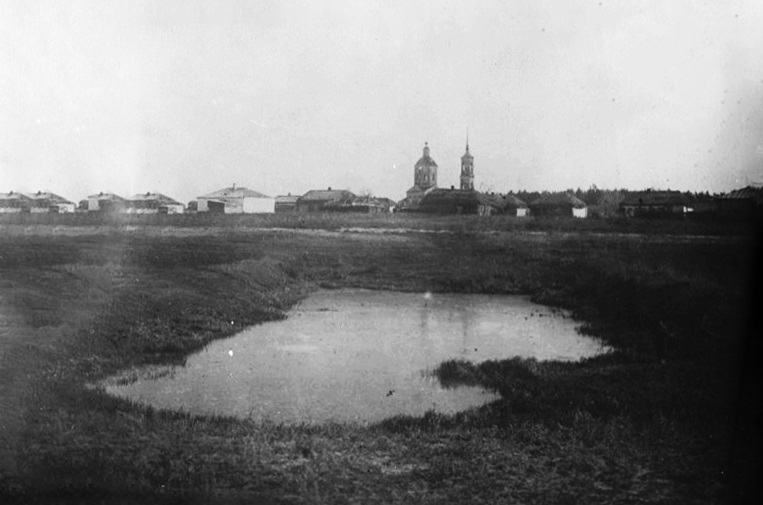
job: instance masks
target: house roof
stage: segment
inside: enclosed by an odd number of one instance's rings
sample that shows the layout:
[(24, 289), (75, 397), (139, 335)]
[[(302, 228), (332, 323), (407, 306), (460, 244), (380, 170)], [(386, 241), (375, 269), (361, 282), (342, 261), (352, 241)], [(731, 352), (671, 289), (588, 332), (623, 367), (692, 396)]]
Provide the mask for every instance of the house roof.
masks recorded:
[(752, 200), (759, 204), (763, 202), (763, 187), (747, 186), (743, 188), (735, 190), (727, 194), (721, 195), (718, 199), (725, 199), (742, 200), (747, 199)]
[(182, 205), (181, 203), (167, 196), (160, 193), (154, 193), (148, 192), (144, 194), (139, 194), (133, 195), (130, 199), (130, 201), (139, 202), (157, 201), (160, 203), (174, 205)]
[(679, 191), (653, 191), (648, 191), (630, 192), (619, 205), (687, 205), (689, 202), (687, 197)]
[(4, 193), (0, 193), (0, 200), (27, 200), (31, 199), (27, 196), (25, 194), (11, 191), (12, 192)]
[(117, 201), (125, 201), (126, 199), (120, 196), (113, 193), (107, 192), (100, 192), (100, 193), (88, 196), (87, 199), (94, 199), (96, 198), (100, 200)]
[(299, 198), (300, 201), (336, 201), (350, 199), (354, 198), (355, 195), (349, 191), (345, 190), (335, 190), (329, 189), (327, 190), (310, 190)]
[(527, 208), (527, 204), (525, 202), (514, 195), (509, 194), (503, 195), (498, 194), (489, 196), (494, 200), (496, 206), (502, 209), (509, 208)]
[(35, 201), (56, 204), (72, 204), (74, 203), (60, 196), (50, 192), (39, 191), (36, 193), (27, 194), (26, 196), (31, 199)]
[(569, 206), (576, 208), (586, 208), (586, 203), (579, 199), (570, 193), (549, 193), (542, 196), (531, 203), (530, 206), (546, 207)]
[(406, 191), (406, 194), (413, 193), (421, 194), (419, 193), (427, 194), (438, 189), (439, 189), (436, 185), (430, 186), (426, 188), (423, 188), (417, 184), (414, 184), (411, 188)]
[(271, 198), (271, 197), (244, 187), (237, 187), (233, 186), (233, 187), (224, 188), (197, 198), (210, 199), (232, 199), (255, 198)]
[(296, 195), (281, 195), (276, 197), (276, 200), (275, 198), (276, 203), (296, 203), (300, 196)]
[(440, 189), (438, 188), (425, 195), (421, 202), (421, 207), (444, 205), (487, 204), (493, 204), (492, 199), (482, 194), (472, 190), (450, 189)]

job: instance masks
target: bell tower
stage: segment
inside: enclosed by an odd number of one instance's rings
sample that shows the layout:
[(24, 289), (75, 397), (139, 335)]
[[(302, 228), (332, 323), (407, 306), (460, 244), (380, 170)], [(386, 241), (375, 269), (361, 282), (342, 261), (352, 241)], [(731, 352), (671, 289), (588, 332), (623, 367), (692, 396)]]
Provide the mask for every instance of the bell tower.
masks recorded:
[(464, 154), (461, 158), (461, 164), (460, 187), (461, 190), (474, 190), (474, 157), (469, 153), (468, 135), (467, 133), (466, 144), (466, 149)]

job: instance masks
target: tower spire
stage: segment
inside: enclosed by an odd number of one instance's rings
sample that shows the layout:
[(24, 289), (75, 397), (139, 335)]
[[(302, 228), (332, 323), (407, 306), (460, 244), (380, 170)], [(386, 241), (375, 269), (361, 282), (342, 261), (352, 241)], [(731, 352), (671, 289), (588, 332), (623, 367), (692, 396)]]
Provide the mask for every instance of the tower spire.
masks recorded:
[(466, 149), (464, 154), (461, 158), (461, 175), (460, 179), (461, 185), (461, 190), (474, 190), (474, 166), (473, 168), (474, 159), (469, 150), (468, 129), (467, 127), (466, 136)]

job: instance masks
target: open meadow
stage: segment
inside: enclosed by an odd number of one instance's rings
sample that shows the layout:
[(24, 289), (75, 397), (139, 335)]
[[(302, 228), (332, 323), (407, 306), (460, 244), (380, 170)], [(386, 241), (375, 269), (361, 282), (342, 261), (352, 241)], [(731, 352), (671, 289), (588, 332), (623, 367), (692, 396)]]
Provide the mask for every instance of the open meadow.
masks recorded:
[[(160, 216), (123, 222), (68, 216), (2, 218), (0, 222), (0, 497), (1, 503), (746, 503), (755, 500), (760, 458), (760, 400), (753, 386), (759, 378), (758, 316), (753, 301), (759, 245), (745, 226), (671, 221), (490, 219), (407, 216), (221, 218)], [(585, 331), (613, 348), (613, 352), (580, 362), (541, 362), (520, 358), (480, 363), (449, 361), (437, 368), (442, 380), (482, 385), (500, 393), (499, 401), (452, 416), (395, 417), (370, 426), (350, 424), (280, 425), (220, 417), (197, 417), (142, 407), (88, 386), (120, 370), (148, 363), (179, 363), (212, 340), (230, 336), (251, 325), (280, 318), (311, 291), (346, 287), (422, 292), (527, 294), (539, 303), (570, 309)]]

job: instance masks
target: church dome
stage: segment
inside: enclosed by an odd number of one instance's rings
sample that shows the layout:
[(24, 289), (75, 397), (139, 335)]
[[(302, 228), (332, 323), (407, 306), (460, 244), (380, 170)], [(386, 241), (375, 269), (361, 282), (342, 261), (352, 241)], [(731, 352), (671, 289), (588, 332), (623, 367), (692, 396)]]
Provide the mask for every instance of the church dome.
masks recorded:
[(416, 169), (421, 168), (429, 168), (433, 167), (435, 168), (438, 166), (434, 160), (430, 157), (428, 143), (425, 143), (425, 146), (423, 150), (423, 156), (416, 162), (415, 167)]

